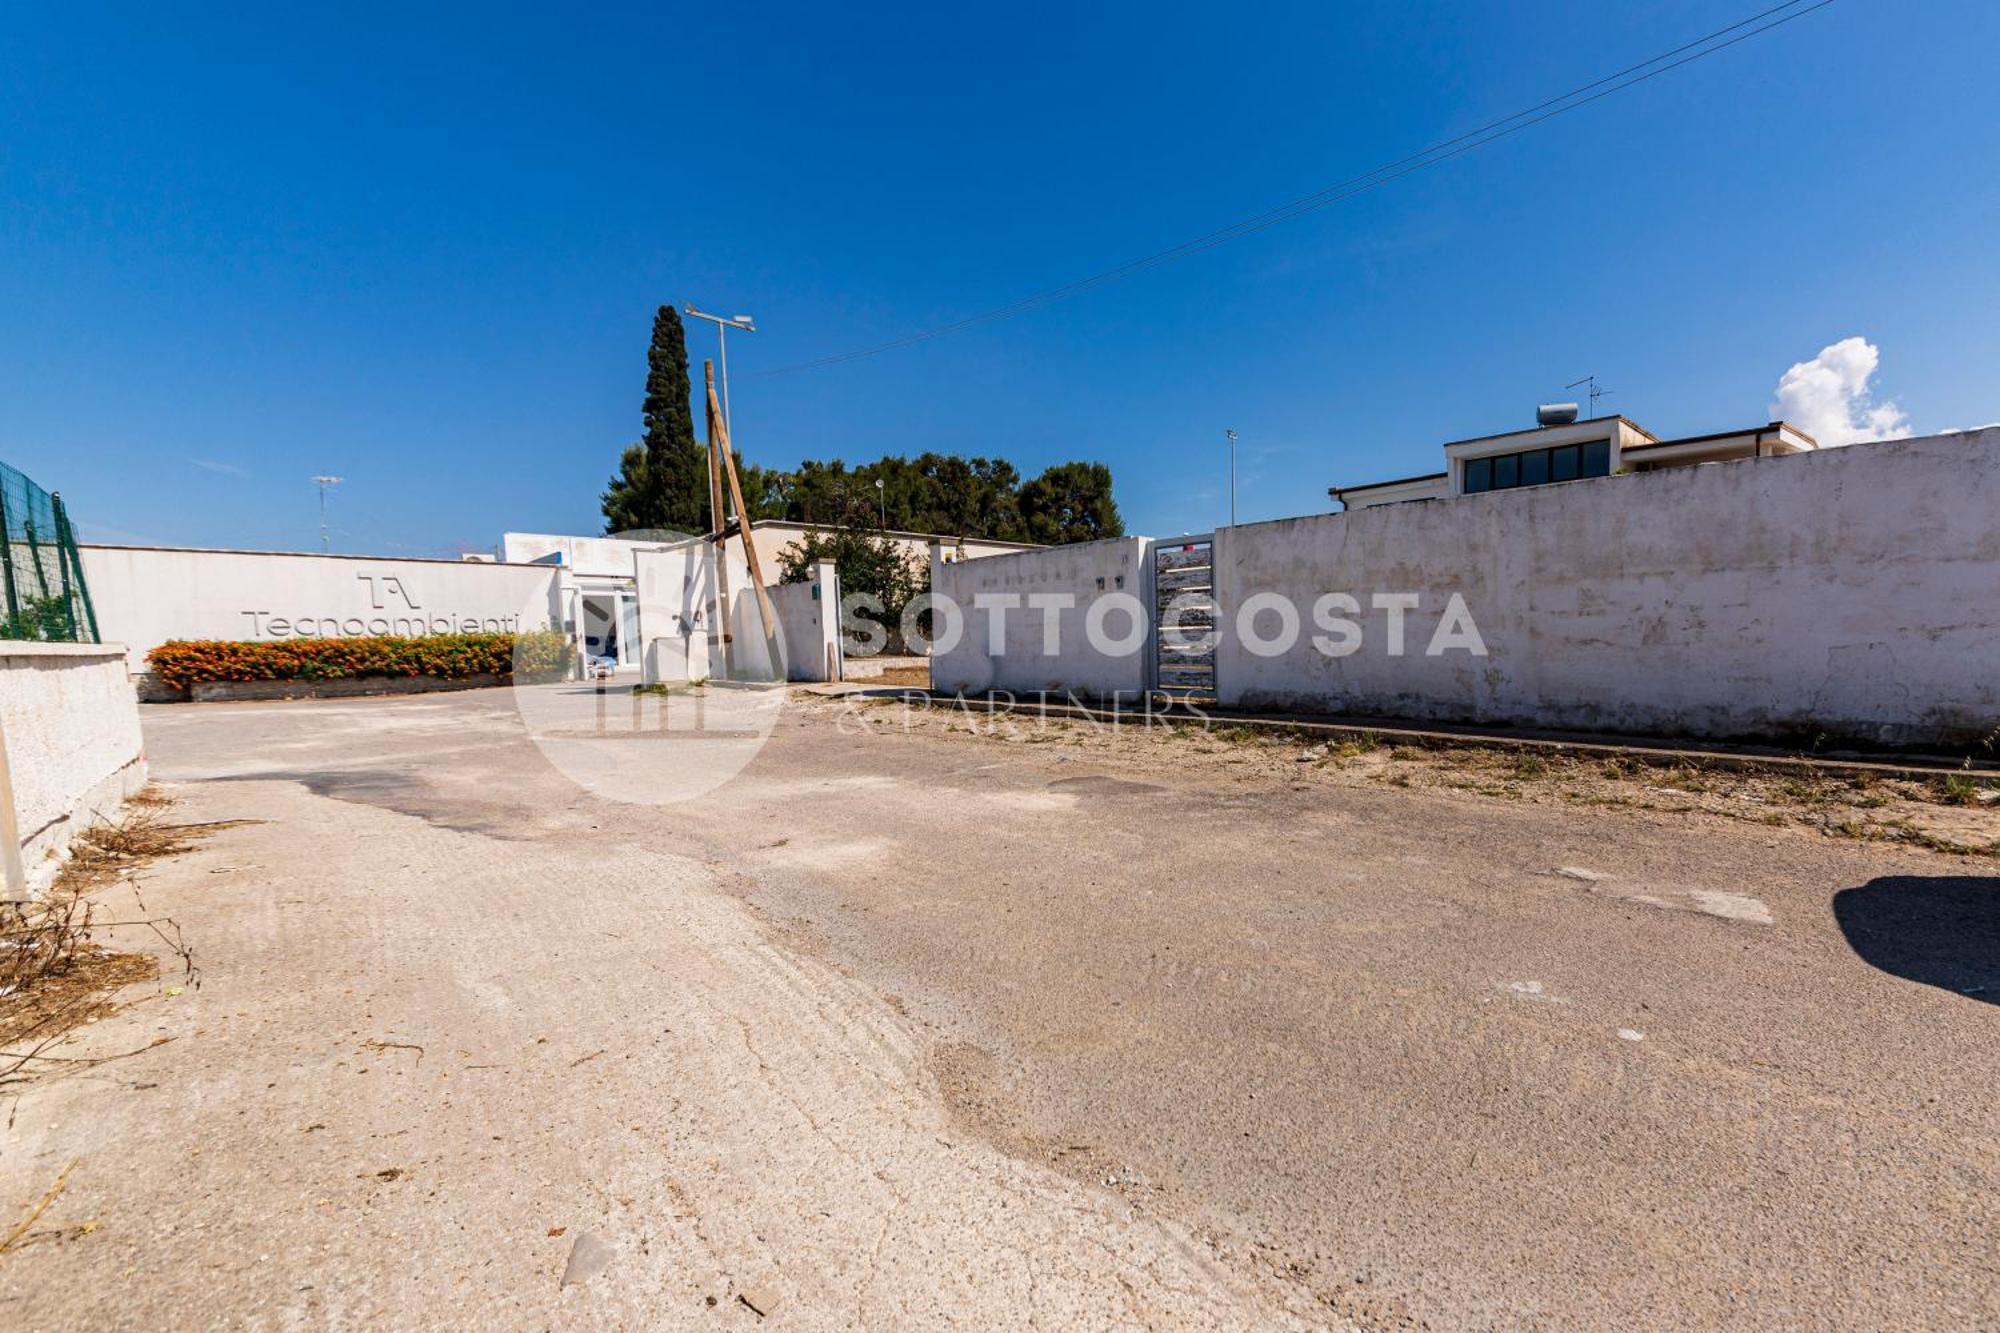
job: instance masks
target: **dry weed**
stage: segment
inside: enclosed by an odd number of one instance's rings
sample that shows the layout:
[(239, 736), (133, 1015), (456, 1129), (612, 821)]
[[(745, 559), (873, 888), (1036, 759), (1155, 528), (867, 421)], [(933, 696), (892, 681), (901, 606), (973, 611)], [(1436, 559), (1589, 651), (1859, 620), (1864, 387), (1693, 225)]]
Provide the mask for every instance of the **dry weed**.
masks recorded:
[(129, 919), (103, 919), (89, 894), (157, 858), (186, 850), (196, 839), (236, 821), (173, 825), (162, 818), (171, 800), (150, 787), (132, 799), (133, 811), (120, 822), (93, 827), (78, 837), (60, 876), (42, 898), (0, 902), (0, 1091), (25, 1082), (52, 1067), (96, 1063), (46, 1055), (47, 1049), (77, 1025), (113, 1011), (113, 995), (125, 985), (154, 979), (160, 969), (153, 955), (106, 949), (95, 941), (98, 933), (118, 926), (149, 929), (180, 962), (181, 985), (199, 987), (199, 972), (176, 921), (141, 913)]

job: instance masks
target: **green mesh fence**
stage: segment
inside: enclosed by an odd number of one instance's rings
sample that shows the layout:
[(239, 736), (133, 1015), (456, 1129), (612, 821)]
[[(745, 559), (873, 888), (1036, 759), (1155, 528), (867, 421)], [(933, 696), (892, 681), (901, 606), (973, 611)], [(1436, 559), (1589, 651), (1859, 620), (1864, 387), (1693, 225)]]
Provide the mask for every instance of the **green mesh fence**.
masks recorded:
[(4, 604), (0, 604), (0, 640), (96, 643), (100, 639), (73, 532), (59, 496), (48, 492), (14, 469), (0, 463), (0, 529), (4, 529), (4, 544), (0, 544), (0, 584), (4, 584)]

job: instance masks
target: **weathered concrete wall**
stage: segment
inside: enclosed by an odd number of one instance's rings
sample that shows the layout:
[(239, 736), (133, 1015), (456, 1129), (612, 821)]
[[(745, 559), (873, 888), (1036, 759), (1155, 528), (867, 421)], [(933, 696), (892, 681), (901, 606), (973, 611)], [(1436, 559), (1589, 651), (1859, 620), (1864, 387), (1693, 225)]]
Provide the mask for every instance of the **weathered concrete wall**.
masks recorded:
[[(1627, 476), (1222, 529), (1214, 537), (1218, 593), (1227, 626), (1217, 659), (1222, 704), (1699, 736), (1830, 734), (1894, 744), (1963, 743), (2000, 725), (2000, 432), (1994, 430)], [(1297, 645), (1275, 657), (1257, 656), (1233, 629), (1247, 598), (1273, 591), (1298, 605), (1303, 623)], [(1329, 657), (1312, 646), (1314, 599), (1333, 591), (1356, 596), (1365, 645), (1351, 656)], [(1490, 655), (1426, 651), (1451, 592), (1462, 594)], [(1369, 608), (1374, 592), (1419, 594), (1419, 607), (1407, 613), (1405, 656), (1387, 654), (1387, 612)], [(1275, 635), (1278, 621), (1267, 612), (1257, 632)]]
[[(770, 662), (760, 603), (745, 566), (710, 544), (699, 539), (671, 547), (636, 550), (633, 555), (645, 683), (677, 683), (700, 679), (773, 680), (777, 675)], [(838, 678), (840, 659), (837, 627), (840, 596), (837, 571), (831, 562), (820, 562), (811, 581), (769, 587), (788, 680), (823, 681)], [(730, 641), (726, 655), (718, 638), (724, 620), (718, 615), (719, 588), (724, 584), (728, 591)]]
[[(783, 660), (785, 679), (796, 682), (822, 682), (840, 679), (841, 642), (838, 630), (840, 599), (837, 571), (832, 562), (818, 562), (812, 581), (768, 586), (767, 591), (776, 614), (778, 651)], [(770, 665), (770, 645), (765, 635), (761, 601), (744, 577), (731, 585), (731, 623), (732, 631), (730, 679), (770, 682), (780, 674)]]
[(717, 602), (717, 583), (719, 570), (716, 549), (705, 540), (697, 539), (670, 548), (634, 551), (633, 559), (641, 641), (642, 681), (646, 684), (675, 684), (725, 675)]
[(144, 653), (169, 639), (264, 640), (385, 634), (414, 636), (435, 633), (509, 632), (546, 628), (560, 619), (559, 570), (552, 567), (437, 560), (414, 560), (332, 555), (87, 545), (80, 549), (102, 636), (128, 645), (133, 672), (145, 671)]
[[(1131, 605), (1142, 631), (1147, 629), (1149, 539), (1133, 537), (949, 562), (934, 554), (931, 570), (933, 595), (955, 603), (964, 619), (955, 644), (945, 623), (933, 623), (938, 641), (931, 654), (934, 689), (975, 693), (997, 690), (1021, 694), (1073, 692), (1082, 697), (1135, 697), (1146, 688), (1150, 654), (1144, 633), (1131, 653), (1105, 652), (1093, 647), (1085, 630), (1093, 605), (1107, 598)], [(1134, 633), (1133, 618), (1123, 610), (1102, 611), (1104, 632), (1110, 640), (1126, 640)], [(1014, 600), (1000, 612), (996, 639), (992, 612), (979, 606), (981, 596)], [(1028, 605), (1029, 597), (1070, 597), (1071, 606), (1047, 608)], [(1052, 618), (1055, 643), (1047, 643)]]
[(776, 585), (770, 589), (782, 634), (788, 680), (800, 682), (823, 682), (841, 679), (842, 638), (839, 628), (841, 594), (836, 566), (828, 560), (816, 564), (813, 578), (807, 582)]
[(144, 784), (146, 771), (137, 705), (122, 644), (76, 645), (0, 641), (0, 721), (13, 797), (14, 825), (30, 889), (40, 889), (54, 878), (69, 842), (80, 829), (114, 816), (122, 800)]

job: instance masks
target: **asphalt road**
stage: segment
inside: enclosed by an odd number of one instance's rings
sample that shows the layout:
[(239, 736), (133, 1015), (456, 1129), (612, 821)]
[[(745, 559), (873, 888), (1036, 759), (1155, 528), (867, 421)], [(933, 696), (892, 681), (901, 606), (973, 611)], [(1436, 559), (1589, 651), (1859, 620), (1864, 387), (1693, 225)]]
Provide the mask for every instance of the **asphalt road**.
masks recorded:
[[(622, 730), (625, 704), (572, 694), (521, 716), (507, 691), (427, 698), (149, 709), (150, 757), (192, 819), (259, 818), (150, 873), (144, 897), (187, 924), (206, 972), (200, 992), (145, 1002), (81, 1036), (86, 1051), (177, 1042), (23, 1097), (0, 1179), (10, 1204), (80, 1157), (63, 1209), (102, 1226), (0, 1260), (0, 1318), (33, 1326), (333, 1320), (691, 1325), (757, 1319), (745, 1290), (778, 1326), (1016, 1325), (1570, 1327), (1990, 1327), (2000, 1323), (2000, 882), (1993, 862), (1701, 815), (1535, 805), (1474, 792), (1327, 785), (1281, 750), (1155, 736), (971, 735), (950, 716), (800, 696), (718, 744)], [(601, 1275), (558, 1286), (579, 1231), (611, 1247)]]

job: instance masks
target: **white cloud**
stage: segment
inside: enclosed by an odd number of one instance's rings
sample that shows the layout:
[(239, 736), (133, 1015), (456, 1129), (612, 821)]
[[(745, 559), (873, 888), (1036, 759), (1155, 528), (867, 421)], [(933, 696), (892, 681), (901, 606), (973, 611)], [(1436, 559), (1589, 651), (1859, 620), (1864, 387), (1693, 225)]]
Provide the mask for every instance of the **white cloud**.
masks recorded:
[(1814, 359), (1795, 364), (1780, 378), (1771, 410), (1772, 418), (1786, 420), (1815, 438), (1822, 447), (1903, 438), (1912, 434), (1907, 417), (1895, 401), (1875, 402), (1869, 384), (1879, 364), (1879, 348), (1857, 335), (1824, 347)]

